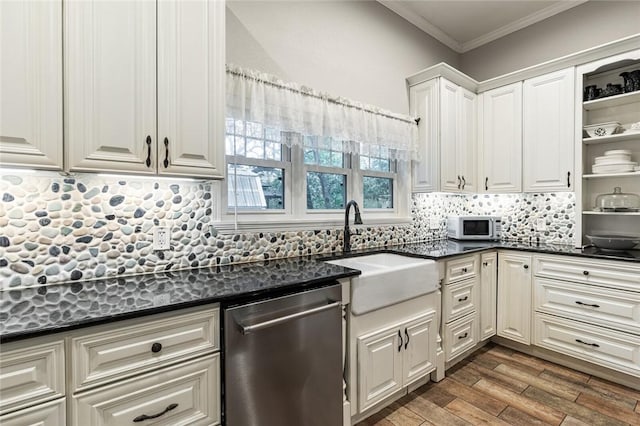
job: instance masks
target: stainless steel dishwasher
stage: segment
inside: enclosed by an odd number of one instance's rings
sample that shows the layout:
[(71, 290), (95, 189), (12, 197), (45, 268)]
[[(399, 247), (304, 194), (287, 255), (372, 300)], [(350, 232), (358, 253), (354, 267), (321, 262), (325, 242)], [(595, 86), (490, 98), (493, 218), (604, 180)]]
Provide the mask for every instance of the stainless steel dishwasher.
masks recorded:
[(225, 402), (224, 417), (227, 426), (299, 426), (306, 425), (337, 426), (342, 424), (343, 393), (342, 388), (342, 345), (341, 286), (338, 284), (265, 301), (227, 308), (224, 315), (225, 355)]

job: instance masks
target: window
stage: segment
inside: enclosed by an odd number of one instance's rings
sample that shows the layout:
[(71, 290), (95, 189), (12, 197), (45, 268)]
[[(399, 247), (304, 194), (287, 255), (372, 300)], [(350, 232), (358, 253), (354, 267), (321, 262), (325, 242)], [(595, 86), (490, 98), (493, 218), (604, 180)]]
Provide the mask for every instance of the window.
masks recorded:
[[(408, 190), (400, 180), (407, 178), (399, 172), (401, 162), (394, 160), (388, 148), (375, 145), (359, 145), (359, 153), (354, 152), (354, 143), (325, 137), (313, 137), (281, 132), (277, 129), (267, 128), (258, 123), (226, 119), (227, 182), (225, 186), (227, 215), (239, 214), (240, 221), (280, 220), (284, 221), (293, 219), (312, 220), (343, 220), (343, 210), (348, 199), (354, 199), (371, 215), (398, 215), (398, 187), (404, 188), (408, 199)], [(284, 141), (290, 142), (290, 148)]]

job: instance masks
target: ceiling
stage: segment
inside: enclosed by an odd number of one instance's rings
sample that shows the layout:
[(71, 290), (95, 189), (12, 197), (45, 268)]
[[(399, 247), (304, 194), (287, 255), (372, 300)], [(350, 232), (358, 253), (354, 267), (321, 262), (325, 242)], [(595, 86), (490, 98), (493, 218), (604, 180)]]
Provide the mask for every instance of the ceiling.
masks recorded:
[(382, 4), (422, 30), (457, 52), (462, 53), (473, 49), (581, 4), (587, 0), (537, 1), (520, 0), (480, 1), (452, 0), (446, 1), (434, 0), (377, 0)]

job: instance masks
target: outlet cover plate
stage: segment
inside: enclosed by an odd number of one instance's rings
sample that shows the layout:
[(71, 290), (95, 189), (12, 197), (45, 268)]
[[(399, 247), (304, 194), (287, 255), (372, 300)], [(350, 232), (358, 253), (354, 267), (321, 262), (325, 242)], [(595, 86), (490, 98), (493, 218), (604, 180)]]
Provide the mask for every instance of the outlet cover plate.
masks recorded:
[(170, 227), (161, 227), (159, 226), (154, 228), (153, 235), (153, 250), (170, 250)]

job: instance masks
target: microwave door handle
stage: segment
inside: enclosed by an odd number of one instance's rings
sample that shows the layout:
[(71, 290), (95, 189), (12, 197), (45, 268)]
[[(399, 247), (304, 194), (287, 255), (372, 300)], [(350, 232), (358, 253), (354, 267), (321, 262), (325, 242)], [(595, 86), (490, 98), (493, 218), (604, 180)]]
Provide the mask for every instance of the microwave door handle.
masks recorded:
[(495, 221), (492, 217), (489, 221), (489, 235), (488, 237), (492, 239), (495, 237), (494, 232), (495, 225)]

